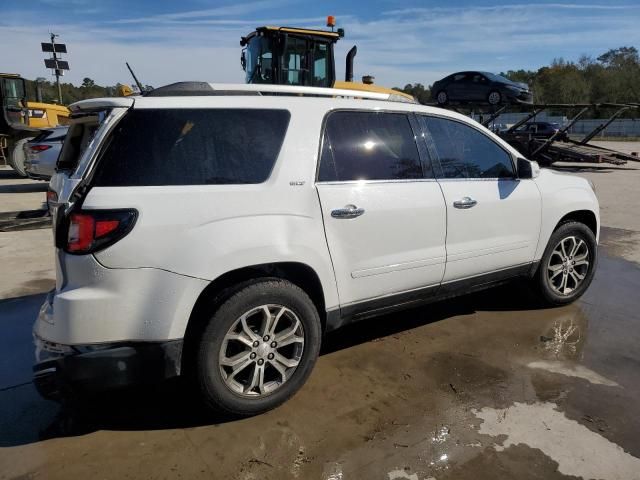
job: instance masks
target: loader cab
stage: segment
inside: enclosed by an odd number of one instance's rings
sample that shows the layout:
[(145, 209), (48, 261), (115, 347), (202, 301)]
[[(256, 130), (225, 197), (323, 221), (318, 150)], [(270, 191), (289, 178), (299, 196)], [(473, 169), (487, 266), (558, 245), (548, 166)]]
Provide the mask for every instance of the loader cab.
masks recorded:
[(244, 47), (241, 58), (242, 66), (246, 74), (246, 83), (254, 83), (299, 86), (333, 87), (335, 79), (334, 43), (345, 34), (341, 28), (337, 32), (295, 28), (266, 26), (258, 28), (247, 36), (241, 39), (240, 44)]
[(0, 73), (0, 133), (6, 133), (13, 127), (20, 125), (28, 125), (28, 120), (26, 85), (25, 80), (18, 75), (10, 74)]

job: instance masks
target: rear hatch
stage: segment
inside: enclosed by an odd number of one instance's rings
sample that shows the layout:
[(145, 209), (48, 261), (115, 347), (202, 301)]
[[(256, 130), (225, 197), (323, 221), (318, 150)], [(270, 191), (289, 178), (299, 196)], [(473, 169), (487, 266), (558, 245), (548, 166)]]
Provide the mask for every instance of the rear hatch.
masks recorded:
[[(86, 181), (109, 133), (134, 103), (134, 98), (112, 98), (110, 99), (96, 99), (84, 101), (71, 105), (72, 114), (69, 128), (56, 165), (56, 173), (51, 179), (47, 196), (48, 203), (53, 222), (53, 230), (56, 247), (60, 244), (60, 235), (67, 234), (60, 228), (67, 223), (67, 218), (76, 202), (80, 202), (87, 187)], [(63, 288), (65, 283), (64, 252), (57, 248), (56, 263), (56, 290)]]

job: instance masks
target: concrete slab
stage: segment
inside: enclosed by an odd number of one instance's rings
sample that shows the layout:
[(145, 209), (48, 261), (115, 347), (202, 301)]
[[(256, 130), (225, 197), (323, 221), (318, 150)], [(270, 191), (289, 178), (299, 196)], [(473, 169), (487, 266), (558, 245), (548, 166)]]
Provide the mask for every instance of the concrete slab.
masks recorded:
[[(640, 190), (632, 188), (637, 169), (581, 171), (595, 180), (603, 208), (603, 253), (594, 282), (583, 298), (571, 306), (541, 310), (522, 283), (352, 325), (330, 335), (308, 384), (291, 401), (274, 411), (253, 418), (236, 421), (205, 414), (185, 383), (178, 380), (141, 391), (129, 391), (102, 396), (87, 405), (60, 405), (40, 399), (29, 382), (32, 353), (30, 325), (45, 292), (54, 284), (50, 230), (33, 230), (0, 234), (0, 351), (0, 479), (27, 478), (118, 478), (332, 479), (407, 479), (411, 480), (499, 478), (538, 479), (580, 478), (638, 479), (640, 451), (640, 301), (639, 231), (634, 203), (640, 200)], [(18, 193), (14, 205), (32, 205), (27, 193)], [(618, 194), (626, 184), (628, 198)]]

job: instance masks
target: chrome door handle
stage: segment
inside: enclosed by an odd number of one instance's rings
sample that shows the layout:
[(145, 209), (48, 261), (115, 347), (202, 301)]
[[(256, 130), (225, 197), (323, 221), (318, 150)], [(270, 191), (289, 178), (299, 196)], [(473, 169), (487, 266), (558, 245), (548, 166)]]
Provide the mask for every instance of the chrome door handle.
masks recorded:
[(359, 208), (354, 205), (350, 204), (345, 206), (344, 208), (335, 209), (331, 211), (331, 216), (334, 218), (354, 218), (362, 215), (366, 212), (363, 208)]
[(464, 197), (461, 199), (453, 202), (453, 206), (456, 208), (461, 209), (467, 209), (471, 208), (477, 204), (477, 201), (473, 199), (470, 197)]

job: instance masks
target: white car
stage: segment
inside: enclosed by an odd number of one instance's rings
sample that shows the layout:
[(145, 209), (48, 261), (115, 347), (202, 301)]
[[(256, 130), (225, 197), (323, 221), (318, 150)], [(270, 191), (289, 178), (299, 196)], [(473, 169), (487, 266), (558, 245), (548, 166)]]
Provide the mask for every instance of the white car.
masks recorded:
[(528, 277), (545, 303), (558, 306), (576, 300), (590, 285), (596, 264), (600, 209), (592, 186), (584, 179), (539, 169), (494, 134), (464, 116), (436, 108), (397, 102), (385, 94), (307, 87), (181, 83), (161, 88), (143, 97), (87, 100), (72, 105), (74, 119), (58, 162), (57, 199), (53, 204), (56, 244), (57, 284), (42, 308), (34, 328), (37, 356), (34, 381), (42, 395), (53, 396), (66, 391), (88, 392), (183, 375), (191, 377), (208, 406), (235, 415), (249, 415), (271, 409), (292, 396), (307, 379), (317, 359), (323, 334), (347, 323), (481, 289), (519, 277)]

